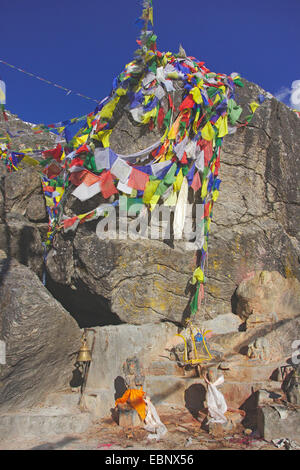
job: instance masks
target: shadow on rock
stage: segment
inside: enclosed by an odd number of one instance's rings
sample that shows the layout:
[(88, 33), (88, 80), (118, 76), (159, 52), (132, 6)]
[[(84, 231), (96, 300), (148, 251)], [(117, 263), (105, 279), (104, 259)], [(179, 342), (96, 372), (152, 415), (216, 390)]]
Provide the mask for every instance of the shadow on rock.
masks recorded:
[(52, 443), (46, 443), (32, 448), (29, 450), (54, 450), (63, 447), (71, 442), (76, 441), (79, 439), (77, 438), (71, 437), (67, 437), (59, 441)]
[(192, 384), (185, 392), (185, 406), (195, 419), (199, 418), (198, 417), (199, 412), (204, 410), (205, 408), (204, 403), (206, 395), (206, 388), (201, 384)]

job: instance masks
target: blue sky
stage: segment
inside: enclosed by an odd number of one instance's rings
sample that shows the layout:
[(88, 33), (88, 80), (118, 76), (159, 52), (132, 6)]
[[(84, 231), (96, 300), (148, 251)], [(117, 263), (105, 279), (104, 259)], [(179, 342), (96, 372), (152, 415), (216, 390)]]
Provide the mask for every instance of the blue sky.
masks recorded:
[[(111, 1), (95, 0), (80, 1), (76, 0), (1, 0), (1, 23), (0, 58), (19, 67), (73, 90), (100, 100), (110, 93), (113, 78), (121, 72), (125, 64), (131, 61), (137, 45), (135, 41), (140, 32), (134, 22), (141, 13), (141, 0), (115, 0)], [(300, 0), (253, 0), (249, 2), (232, 0), (205, 1), (201, 0), (153, 0), (155, 29), (158, 39), (158, 50), (177, 52), (180, 42), (188, 54), (204, 61), (212, 71), (224, 73), (239, 72), (243, 77), (255, 82), (273, 94), (285, 89), (284, 100), (288, 103), (289, 96), (288, 92), (294, 80), (300, 80), (300, 36), (299, 32)], [(57, 89), (9, 68), (0, 63), (0, 78), (6, 82), (7, 92), (7, 109), (27, 121), (47, 124), (86, 114), (94, 109), (95, 103)]]

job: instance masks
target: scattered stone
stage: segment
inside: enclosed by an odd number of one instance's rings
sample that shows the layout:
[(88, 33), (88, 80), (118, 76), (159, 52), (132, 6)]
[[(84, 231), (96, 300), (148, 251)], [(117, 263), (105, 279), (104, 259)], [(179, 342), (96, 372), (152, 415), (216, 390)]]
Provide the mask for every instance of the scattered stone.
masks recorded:
[(263, 438), (269, 441), (273, 439), (287, 438), (293, 440), (300, 440), (300, 410), (292, 410), (280, 405), (266, 405), (258, 408), (257, 423), (258, 431)]
[(265, 324), (272, 324), (284, 319), (291, 318), (298, 316), (300, 307), (300, 282), (295, 278), (284, 278), (279, 272), (259, 271), (254, 273), (252, 277), (241, 282), (236, 292), (237, 304), (237, 312), (240, 317), (247, 322), (247, 329)]
[(300, 365), (294, 367), (294, 369), (289, 376), (286, 383), (285, 388), (286, 395), (289, 402), (296, 405), (300, 405)]

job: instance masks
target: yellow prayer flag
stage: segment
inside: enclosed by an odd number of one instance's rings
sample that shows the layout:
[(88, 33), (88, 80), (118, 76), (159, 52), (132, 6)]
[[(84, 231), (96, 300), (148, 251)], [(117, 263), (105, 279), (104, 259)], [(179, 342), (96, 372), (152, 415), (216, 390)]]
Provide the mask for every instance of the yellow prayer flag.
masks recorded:
[(102, 143), (104, 148), (110, 147), (109, 146), (109, 139), (112, 132), (112, 129), (108, 130), (100, 131), (98, 134), (98, 136)]
[[(217, 126), (219, 131), (218, 133), (218, 137), (221, 138), (228, 134), (228, 118), (226, 114), (225, 116), (221, 116), (216, 123), (216, 127)], [(218, 122), (218, 127), (217, 125)]]
[(157, 188), (160, 183), (160, 180), (155, 180), (157, 181), (148, 181), (144, 191), (143, 200), (143, 201), (145, 204), (149, 204)]
[(208, 181), (209, 180), (205, 179), (202, 185), (201, 192), (201, 198), (203, 199), (205, 198), (207, 194)]
[(122, 88), (118, 88), (116, 91), (116, 93), (119, 97), (123, 96), (127, 94), (127, 90)]
[(257, 102), (253, 101), (254, 102), (251, 102), (249, 106), (250, 106), (251, 109), (253, 114), (255, 113), (256, 109), (260, 106)]
[(194, 285), (197, 282), (203, 283), (204, 281), (204, 274), (201, 268), (199, 267), (194, 271), (191, 283)]
[(111, 119), (115, 109), (119, 101), (120, 97), (118, 96), (116, 96), (116, 97), (109, 101), (109, 103), (105, 105), (102, 109), (100, 113), (101, 118)]
[(54, 206), (54, 202), (53, 199), (47, 196), (45, 196), (46, 204), (48, 207), (52, 207)]
[(149, 10), (149, 19), (153, 27), (153, 7), (150, 7)]
[(219, 195), (219, 191), (218, 190), (214, 190), (213, 193), (212, 198), (214, 202), (218, 199)]
[(202, 128), (201, 132), (202, 138), (208, 141), (214, 140), (213, 139), (215, 135), (215, 132), (210, 122), (208, 121), (204, 127)]
[(143, 124), (147, 124), (149, 122), (151, 118), (155, 118), (157, 111), (155, 107), (154, 109), (146, 113), (142, 116), (141, 121)]
[(76, 148), (86, 143), (86, 142), (88, 138), (88, 134), (87, 134), (85, 135), (84, 135), (80, 137), (76, 137), (74, 140), (74, 147)]
[(155, 208), (161, 196), (159, 195), (153, 195), (150, 201), (150, 211), (153, 211)]
[(169, 206), (171, 207), (176, 206), (177, 200), (177, 193), (174, 191), (171, 192), (171, 193), (164, 203), (164, 206)]
[(198, 87), (194, 87), (190, 92), (190, 95), (191, 93), (196, 104), (201, 104), (203, 101), (200, 90)]
[(36, 166), (39, 165), (39, 162), (36, 160), (27, 155), (25, 155), (22, 160), (22, 162), (24, 162), (32, 166)]
[(182, 168), (181, 168), (178, 174), (174, 183), (173, 184), (173, 188), (175, 192), (179, 191), (181, 188), (181, 187), (184, 177), (182, 172)]

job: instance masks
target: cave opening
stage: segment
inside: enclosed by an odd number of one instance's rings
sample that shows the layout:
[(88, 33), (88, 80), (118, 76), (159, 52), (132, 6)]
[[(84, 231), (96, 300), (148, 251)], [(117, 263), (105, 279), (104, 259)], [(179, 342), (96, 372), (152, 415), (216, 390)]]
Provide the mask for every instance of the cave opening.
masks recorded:
[(80, 328), (91, 328), (100, 326), (119, 325), (123, 323), (118, 316), (111, 311), (109, 301), (99, 295), (93, 294), (81, 283), (77, 284), (75, 288), (57, 283), (47, 274), (46, 287), (56, 300), (59, 301), (75, 320)]

